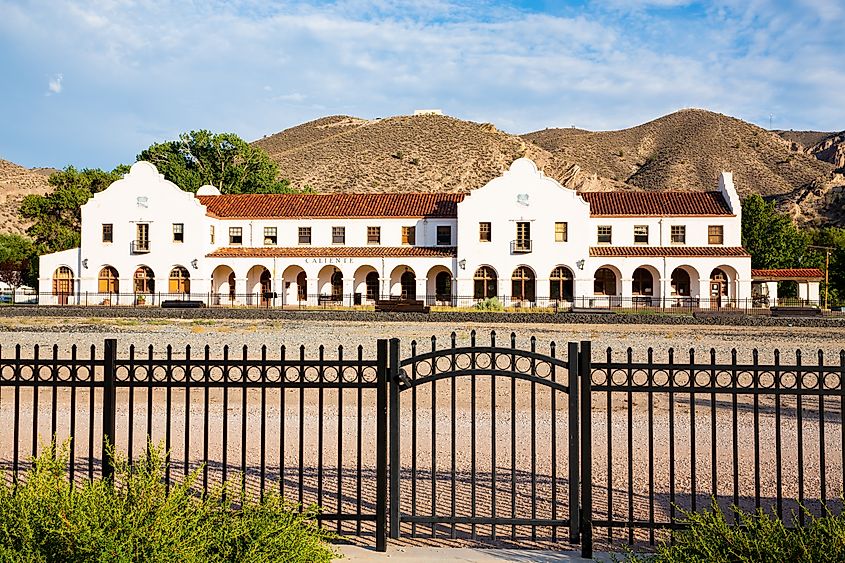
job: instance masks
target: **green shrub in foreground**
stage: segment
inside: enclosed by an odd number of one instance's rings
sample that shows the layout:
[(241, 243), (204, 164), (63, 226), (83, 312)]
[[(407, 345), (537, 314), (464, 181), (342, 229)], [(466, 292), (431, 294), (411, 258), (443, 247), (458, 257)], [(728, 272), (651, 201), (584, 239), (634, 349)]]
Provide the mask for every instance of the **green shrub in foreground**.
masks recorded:
[(497, 297), (491, 297), (478, 302), (475, 305), (475, 309), (482, 311), (504, 311), (504, 307)]
[(135, 561), (172, 561), (329, 562), (334, 554), (326, 543), (327, 533), (317, 528), (314, 507), (302, 514), (276, 494), (268, 493), (261, 502), (240, 492), (238, 487), (220, 488), (201, 499), (190, 489), (198, 477), (196, 472), (166, 491), (163, 481), (165, 461), (161, 450), (153, 448), (149, 461), (130, 466), (124, 461), (117, 461), (114, 483), (99, 480), (71, 486), (67, 477), (68, 447), (51, 447), (37, 458), (34, 466), (17, 486), (4, 482), (0, 487), (0, 561), (124, 562)]
[(845, 561), (845, 515), (828, 513), (821, 518), (805, 512), (806, 523), (803, 527), (798, 524), (797, 515), (792, 518), (793, 528), (788, 528), (776, 517), (762, 510), (751, 513), (740, 512), (740, 526), (730, 524), (719, 507), (714, 502), (709, 510), (693, 513), (685, 512), (684, 521), (690, 528), (675, 533), (675, 543), (671, 546), (668, 541), (660, 545), (656, 554), (650, 555), (629, 554), (626, 561), (650, 561), (660, 563), (697, 561), (720, 562), (768, 562), (772, 561), (811, 562)]

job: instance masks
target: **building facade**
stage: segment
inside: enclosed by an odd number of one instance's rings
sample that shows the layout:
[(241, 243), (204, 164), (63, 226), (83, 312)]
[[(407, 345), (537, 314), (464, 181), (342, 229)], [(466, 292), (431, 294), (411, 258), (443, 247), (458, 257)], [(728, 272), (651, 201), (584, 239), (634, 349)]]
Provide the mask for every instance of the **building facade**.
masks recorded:
[(195, 299), (214, 305), (310, 306), (330, 303), (354, 306), (389, 297), (421, 300), (428, 304), (467, 305), (495, 296), (507, 306), (581, 306), (660, 305), (726, 306), (751, 297), (751, 260), (740, 241), (741, 207), (730, 173), (721, 173), (717, 190), (709, 192), (576, 192), (547, 177), (529, 160), (521, 157), (501, 176), (468, 194), (350, 194), (224, 195), (207, 185), (195, 195), (181, 190), (144, 161), (134, 164), (129, 173), (82, 206), (82, 246), (41, 257), (40, 301), (55, 304), (156, 304), (167, 299)]

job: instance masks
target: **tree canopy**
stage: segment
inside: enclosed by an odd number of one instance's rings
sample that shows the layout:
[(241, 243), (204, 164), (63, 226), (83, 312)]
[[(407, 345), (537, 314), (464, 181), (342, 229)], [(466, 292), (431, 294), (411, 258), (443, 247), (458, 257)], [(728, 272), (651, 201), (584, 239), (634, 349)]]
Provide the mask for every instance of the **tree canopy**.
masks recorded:
[(752, 254), (752, 268), (791, 268), (803, 266), (810, 236), (799, 231), (789, 216), (776, 210), (774, 203), (766, 202), (759, 194), (753, 194), (742, 200), (742, 245)]
[(54, 191), (44, 195), (30, 194), (23, 199), (19, 212), (22, 217), (34, 223), (26, 230), (38, 247), (40, 253), (60, 251), (78, 246), (80, 242), (81, 206), (96, 193), (103, 190), (129, 170), (129, 166), (121, 165), (110, 172), (97, 169), (78, 170), (72, 166), (52, 174), (48, 180)]
[(35, 246), (31, 240), (23, 236), (15, 234), (0, 234), (0, 281), (4, 282), (15, 288), (25, 284), (37, 287), (37, 273), (38, 257)]
[(203, 185), (210, 184), (216, 187), (224, 194), (259, 193), (289, 193), (296, 192), (287, 180), (278, 180), (278, 167), (262, 149), (251, 145), (233, 133), (213, 134), (205, 129), (181, 134), (177, 140), (154, 144), (137, 156), (137, 160), (149, 161), (157, 167), (160, 173), (186, 191), (195, 192)]

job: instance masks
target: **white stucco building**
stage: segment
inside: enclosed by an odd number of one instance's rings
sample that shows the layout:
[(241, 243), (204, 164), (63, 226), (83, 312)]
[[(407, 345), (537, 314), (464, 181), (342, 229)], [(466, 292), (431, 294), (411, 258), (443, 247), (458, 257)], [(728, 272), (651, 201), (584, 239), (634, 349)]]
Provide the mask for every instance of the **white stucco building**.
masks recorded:
[(508, 306), (576, 305), (589, 307), (641, 305), (728, 306), (751, 297), (751, 260), (740, 241), (741, 207), (730, 173), (722, 173), (712, 192), (576, 192), (545, 176), (531, 161), (522, 157), (501, 176), (469, 194), (395, 194), (223, 195), (208, 185), (195, 196), (164, 179), (150, 163), (137, 162), (125, 176), (83, 205), (81, 247), (41, 257), (41, 303), (156, 304), (165, 299), (196, 299), (207, 303), (280, 306), (316, 305), (328, 301), (350, 305), (395, 295), (432, 304), (470, 305), (477, 300), (496, 296)]

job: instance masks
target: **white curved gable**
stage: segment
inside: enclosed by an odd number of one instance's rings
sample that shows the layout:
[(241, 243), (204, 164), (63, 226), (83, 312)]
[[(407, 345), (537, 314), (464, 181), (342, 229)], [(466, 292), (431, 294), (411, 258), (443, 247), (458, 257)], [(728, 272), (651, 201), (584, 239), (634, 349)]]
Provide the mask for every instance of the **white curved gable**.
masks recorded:
[(202, 208), (204, 213), (205, 209), (192, 193), (183, 190), (163, 176), (152, 163), (145, 161), (138, 161), (131, 166), (130, 171), (103, 191), (96, 194), (83, 206), (83, 211), (87, 208), (100, 208), (106, 206), (118, 205), (124, 208), (130, 205), (134, 207), (149, 209), (153, 205), (195, 206)]

